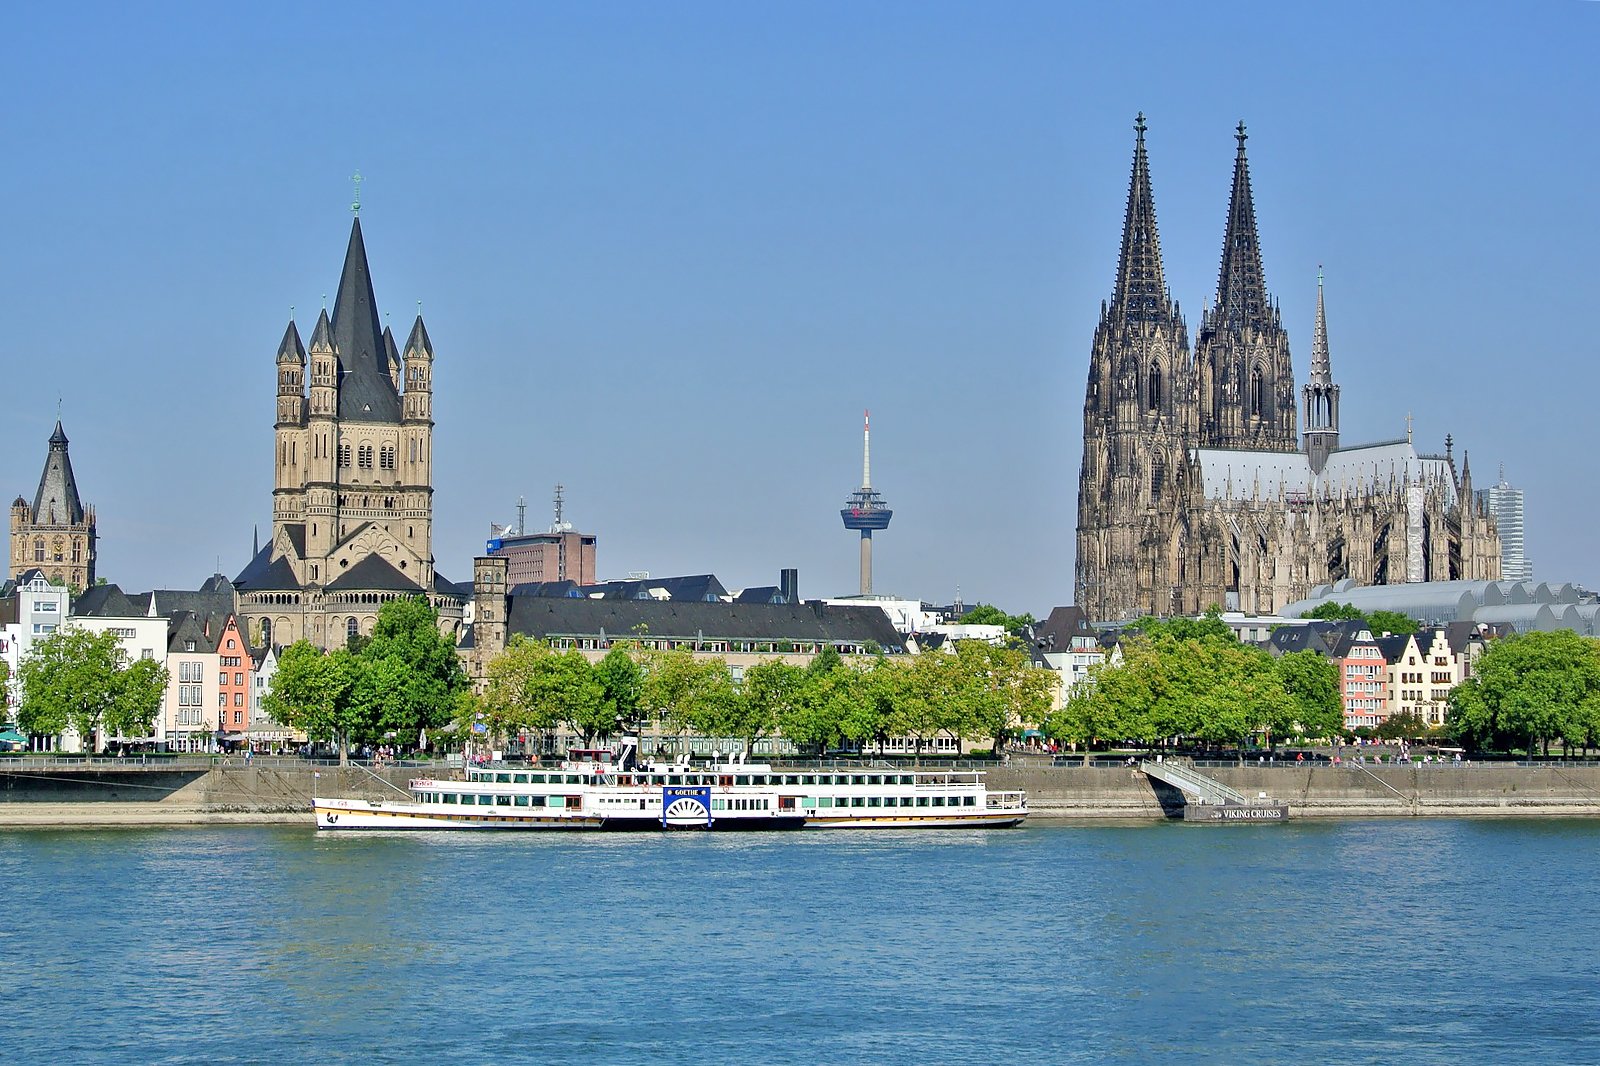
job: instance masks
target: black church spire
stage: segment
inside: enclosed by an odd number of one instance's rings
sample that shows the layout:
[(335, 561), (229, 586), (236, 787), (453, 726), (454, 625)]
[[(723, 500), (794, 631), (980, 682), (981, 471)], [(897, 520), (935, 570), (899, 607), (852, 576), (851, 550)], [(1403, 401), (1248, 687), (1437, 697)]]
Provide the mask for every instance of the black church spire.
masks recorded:
[(392, 380), (359, 220), (355, 218), (332, 315), (333, 339), (338, 352), (340, 372), (338, 418), (354, 421), (398, 422), (400, 415), (399, 397)]

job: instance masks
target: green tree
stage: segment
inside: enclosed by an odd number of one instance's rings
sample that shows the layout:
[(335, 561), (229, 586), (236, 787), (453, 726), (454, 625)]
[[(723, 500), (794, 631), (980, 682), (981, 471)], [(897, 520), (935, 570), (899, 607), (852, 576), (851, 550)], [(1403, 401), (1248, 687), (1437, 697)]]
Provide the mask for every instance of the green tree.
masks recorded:
[(37, 641), (19, 666), (21, 698), (17, 712), (18, 726), (23, 732), (56, 736), (72, 727), (92, 750), (98, 731), (142, 736), (150, 733), (168, 682), (168, 672), (153, 660), (138, 660), (128, 664), (117, 635), (109, 631), (95, 633), (69, 625)]
[(630, 645), (620, 644), (613, 646), (595, 666), (595, 676), (601, 685), (605, 707), (622, 727), (638, 729), (642, 726), (640, 704), (643, 680), (643, 672)]
[(364, 735), (371, 725), (351, 699), (356, 673), (353, 657), (345, 650), (326, 655), (303, 639), (284, 649), (268, 691), (262, 701), (264, 711), (274, 720), (290, 728), (304, 731), (311, 740), (336, 742), (341, 764), (348, 763), (348, 749), (352, 740)]
[(1367, 628), (1375, 635), (1387, 633), (1398, 635), (1408, 635), (1416, 632), (1420, 625), (1418, 621), (1400, 612), (1379, 609), (1366, 615)]
[(1502, 748), (1521, 743), (1531, 755), (1535, 746), (1559, 737), (1587, 747), (1600, 733), (1600, 643), (1567, 630), (1511, 635), (1490, 645), (1475, 665), (1474, 676), (1451, 689), (1446, 723), (1448, 734), (1469, 749)]
[(1220, 609), (1213, 605), (1200, 619), (1183, 617), (1161, 618), (1146, 616), (1130, 624), (1127, 629), (1153, 639), (1167, 637), (1179, 640), (1196, 640), (1213, 639), (1237, 642), (1236, 636), (1222, 619)]
[(1364, 614), (1352, 604), (1328, 601), (1305, 613), (1304, 617), (1317, 620), (1365, 620)]
[[(745, 670), (742, 681), (742, 695), (750, 728), (756, 729), (759, 735), (781, 728), (781, 723), (792, 719), (805, 696), (805, 688), (814, 678), (803, 669), (780, 660), (762, 660)], [(747, 746), (753, 743), (754, 738), (747, 738)]]
[(362, 707), (376, 735), (391, 731), (413, 743), (423, 729), (440, 729), (452, 720), (456, 694), (469, 685), (453, 642), (439, 630), (437, 611), (421, 596), (389, 601), (380, 607), (372, 636), (354, 652), (359, 671), (371, 671), (374, 677), (358, 685)]
[(1414, 711), (1407, 710), (1390, 715), (1372, 731), (1372, 735), (1381, 740), (1395, 740), (1420, 738), (1428, 728), (1422, 717)]
[(601, 723), (605, 692), (592, 667), (577, 650), (558, 652), (545, 643), (516, 634), (502, 653), (489, 663), (483, 703), (486, 717), (497, 735), (512, 733), (545, 733), (566, 722), (583, 737), (586, 744), (595, 733), (615, 727), (614, 712), (608, 722)]
[(1339, 689), (1338, 666), (1332, 660), (1308, 650), (1285, 654), (1274, 661), (1274, 668), (1285, 691), (1291, 699), (1288, 716), (1269, 722), (1269, 743), (1275, 738), (1294, 733), (1309, 737), (1328, 738), (1341, 734), (1344, 727), (1343, 704)]
[(956, 642), (953, 686), (948, 698), (957, 710), (963, 737), (990, 740), (992, 750), (998, 755), (1006, 741), (1024, 724), (1042, 722), (1050, 708), (1055, 678), (1054, 672), (1035, 668), (1027, 653), (1019, 648), (997, 646), (979, 641), (965, 640)]
[(1019, 635), (1028, 627), (1034, 624), (1036, 620), (1032, 614), (1010, 615), (996, 606), (979, 603), (955, 620), (958, 625), (998, 625), (1004, 627), (1011, 635)]

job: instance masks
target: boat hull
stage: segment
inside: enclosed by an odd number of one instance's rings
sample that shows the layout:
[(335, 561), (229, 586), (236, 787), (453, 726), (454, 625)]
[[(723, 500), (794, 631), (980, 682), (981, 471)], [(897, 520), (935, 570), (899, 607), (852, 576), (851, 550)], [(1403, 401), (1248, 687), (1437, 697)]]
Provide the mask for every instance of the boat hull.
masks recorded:
[(318, 830), (457, 830), (518, 831), (557, 830), (656, 831), (669, 830), (728, 831), (770, 831), (814, 829), (1009, 828), (1021, 824), (1028, 812), (1024, 809), (1009, 808), (962, 813), (830, 816), (812, 812), (743, 816), (718, 811), (708, 820), (671, 818), (665, 825), (660, 817), (612, 816), (574, 812), (534, 814), (519, 808), (490, 808), (474, 812), (441, 810), (437, 806), (404, 802), (390, 803), (340, 799), (314, 799), (313, 809)]

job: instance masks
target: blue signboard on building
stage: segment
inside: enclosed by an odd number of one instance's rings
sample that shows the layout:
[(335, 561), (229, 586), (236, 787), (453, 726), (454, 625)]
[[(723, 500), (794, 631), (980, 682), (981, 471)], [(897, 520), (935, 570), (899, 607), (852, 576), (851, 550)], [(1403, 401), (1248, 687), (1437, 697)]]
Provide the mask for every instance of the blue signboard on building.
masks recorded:
[(690, 826), (703, 820), (706, 827), (711, 828), (711, 786), (669, 786), (663, 786), (663, 801), (662, 826)]

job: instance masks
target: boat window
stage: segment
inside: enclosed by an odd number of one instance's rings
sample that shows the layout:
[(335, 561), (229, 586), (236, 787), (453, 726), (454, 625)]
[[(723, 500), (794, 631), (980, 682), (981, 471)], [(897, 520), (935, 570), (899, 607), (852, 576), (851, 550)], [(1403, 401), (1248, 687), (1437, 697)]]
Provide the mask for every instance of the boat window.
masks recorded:
[(511, 775), (508, 773), (498, 773), (495, 779), (498, 783), (511, 783)]
[(866, 782), (871, 785), (879, 785), (883, 784), (883, 775), (869, 775)]
[(852, 807), (865, 807), (865, 798), (860, 796), (852, 797), (850, 802)]
[(565, 808), (565, 797), (557, 795), (548, 797), (548, 806), (552, 808)]
[(547, 801), (545, 796), (539, 795), (535, 795), (527, 798), (529, 798), (531, 806), (536, 807), (545, 807)]
[(829, 796), (823, 796), (818, 798), (818, 806), (824, 808), (831, 808), (833, 805), (833, 798)]
[(524, 784), (528, 782), (528, 775), (525, 773), (517, 773), (513, 775), (513, 783)]
[(926, 807), (930, 805), (930, 798), (927, 796), (918, 796), (916, 799), (916, 807)]
[(880, 797), (873, 796), (867, 798), (867, 806), (876, 808), (877, 807), (882, 807), (883, 801)]
[(683, 783), (683, 779), (682, 775), (668, 775), (666, 778), (666, 783), (670, 785), (680, 785)]
[(807, 796), (801, 798), (801, 808), (806, 810), (815, 809), (818, 805), (818, 800), (814, 797)]
[(963, 807), (964, 806), (975, 806), (975, 796), (969, 794), (961, 797)]
[(524, 807), (529, 807), (529, 797), (526, 795), (519, 795), (515, 797), (515, 806)]
[(509, 795), (501, 795), (496, 797), (496, 806), (511, 806), (512, 797)]
[(944, 796), (934, 796), (932, 799), (932, 805), (935, 806), (942, 807), (946, 805), (945, 798)]
[(735, 785), (748, 785), (751, 783), (751, 779), (749, 775), (737, 775), (735, 778)]

